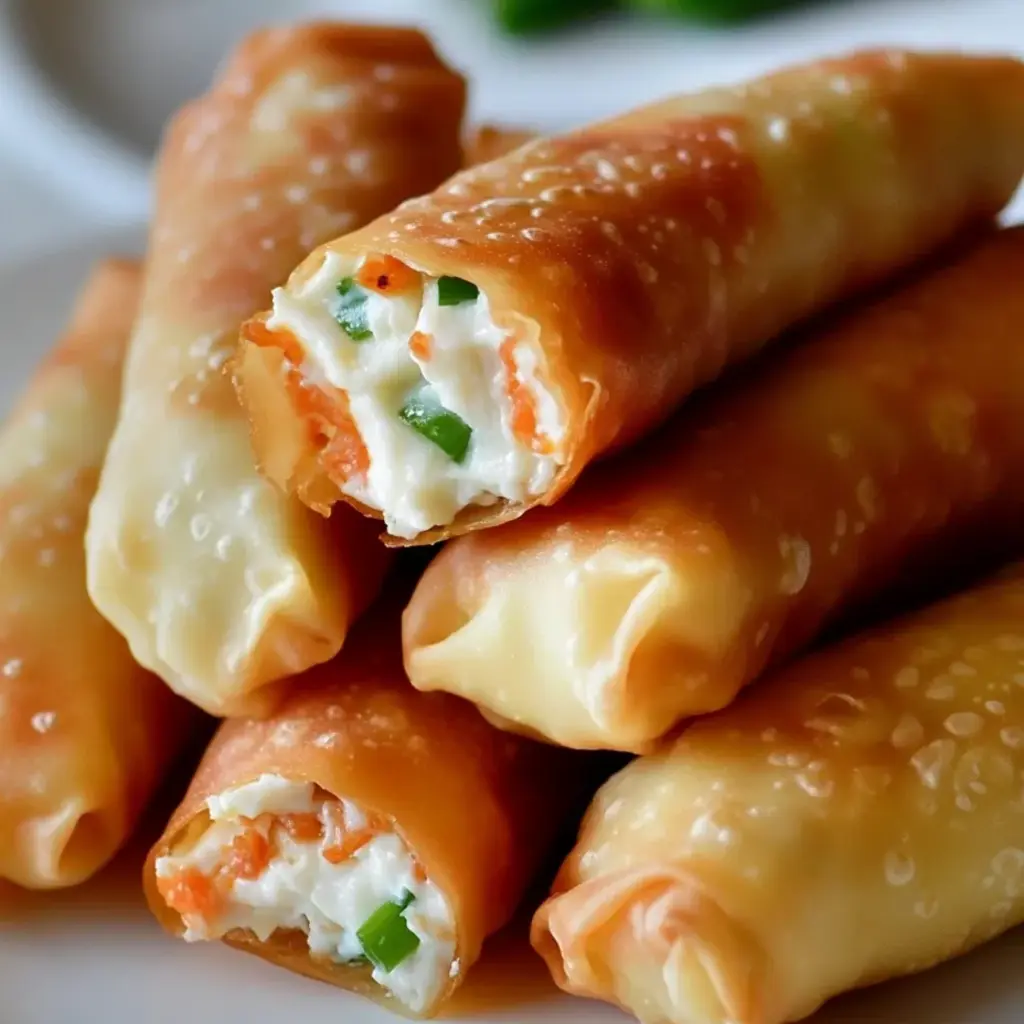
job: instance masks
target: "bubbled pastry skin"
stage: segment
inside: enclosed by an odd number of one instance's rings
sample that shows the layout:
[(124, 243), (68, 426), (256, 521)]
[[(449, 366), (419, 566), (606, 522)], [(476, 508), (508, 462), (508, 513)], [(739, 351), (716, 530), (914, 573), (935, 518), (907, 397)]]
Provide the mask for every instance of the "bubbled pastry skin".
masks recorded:
[(599, 792), (549, 899), (534, 919), (533, 940), (564, 989), (620, 1003), (648, 1024), (780, 1024), (801, 1019), (838, 992), (918, 971), (963, 952), (1024, 920), (1024, 565), (984, 586), (796, 663), (767, 680), (749, 698), (696, 724), (660, 752), (633, 762)]
[[(745, 85), (677, 97), (565, 135), (534, 141), (497, 160), (462, 172), (430, 195), (408, 201), (393, 212), (327, 246), (351, 274), (364, 257), (392, 256), (430, 277), (453, 276), (471, 281), (486, 297), (496, 322), (534, 348), (538, 376), (561, 407), (567, 428), (559, 453), (560, 470), (547, 488), (522, 500), (467, 504), (450, 521), (410, 539), (417, 544), (516, 518), (531, 506), (556, 502), (594, 457), (640, 437), (698, 387), (752, 354), (794, 322), (863, 286), (886, 277), (974, 224), (989, 219), (1007, 202), (1024, 171), (1024, 63), (1007, 59), (870, 51), (795, 68)], [(324, 263), (324, 250), (313, 254), (292, 276), (287, 291), (298, 296)], [(312, 505), (323, 504), (335, 470), (326, 460), (304, 492)], [(322, 450), (314, 442), (305, 455), (315, 459)], [(266, 437), (265, 453), (274, 452), (274, 437)]]
[(432, 187), (458, 166), (464, 82), (439, 61), (425, 37), (414, 31), (328, 24), (256, 32), (232, 56), (214, 88), (172, 121), (159, 159), (156, 204), (142, 308), (128, 359), (123, 406), (92, 512), (87, 543), (90, 594), (101, 612), (126, 636), (136, 657), (179, 692), (215, 714), (237, 713), (270, 701), (266, 685), (334, 655), (343, 641), (348, 625), (376, 593), (386, 560), (354, 514), (327, 523), (281, 495), (255, 468), (247, 424), (226, 369), (237, 346), (237, 329), (310, 248), (385, 211), (410, 194)]

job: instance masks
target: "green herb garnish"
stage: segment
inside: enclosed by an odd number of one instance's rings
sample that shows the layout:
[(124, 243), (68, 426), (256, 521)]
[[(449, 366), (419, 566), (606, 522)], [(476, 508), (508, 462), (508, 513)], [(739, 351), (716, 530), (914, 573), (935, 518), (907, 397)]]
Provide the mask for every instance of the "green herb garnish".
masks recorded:
[(425, 388), (408, 400), (399, 413), (400, 419), (442, 450), (455, 462), (461, 464), (466, 457), (473, 429), (455, 413), (443, 407), (430, 397)]
[(389, 972), (414, 953), (420, 944), (420, 939), (410, 928), (402, 915), (415, 898), (407, 889), (399, 902), (388, 902), (377, 908), (356, 932), (366, 956), (374, 965)]
[(373, 337), (368, 321), (366, 305), (367, 301), (366, 291), (355, 282), (353, 278), (344, 278), (336, 287), (340, 300), (334, 309), (334, 318), (354, 342), (364, 341)]
[(471, 282), (455, 277), (443, 276), (438, 279), (438, 302), (440, 307), (451, 306), (473, 301), (479, 296), (479, 288)]
[(578, 18), (588, 16), (616, 5), (617, 0), (496, 0), (496, 12), (499, 22), (507, 31), (517, 34), (530, 34), (560, 27)]

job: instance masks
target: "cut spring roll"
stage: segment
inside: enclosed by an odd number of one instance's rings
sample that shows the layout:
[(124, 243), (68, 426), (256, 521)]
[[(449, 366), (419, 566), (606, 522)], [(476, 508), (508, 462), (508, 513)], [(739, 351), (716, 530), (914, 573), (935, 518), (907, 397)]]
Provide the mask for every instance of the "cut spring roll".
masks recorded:
[[(340, 497), (384, 520), (392, 541), (420, 543), (513, 519), (532, 506), (556, 502), (594, 457), (640, 437), (695, 389), (753, 352), (794, 321), (893, 271), (1003, 207), (1024, 171), (1024, 64), (1014, 59), (874, 52), (797, 68), (740, 87), (675, 98), (557, 138), (541, 140), (456, 177), (436, 191), (313, 253), (274, 296), (273, 310), (247, 325), (239, 379), (263, 462), (271, 478), (322, 511)], [(309, 413), (286, 394), (292, 371), (312, 390), (347, 408), (346, 462), (339, 463), (328, 444), (310, 442)], [(247, 384), (266, 376), (265, 363), (277, 368), (277, 394)]]
[(122, 363), (138, 302), (141, 272), (134, 262), (110, 261), (97, 266), (80, 297), (67, 333), (38, 371), (0, 433), (0, 878), (31, 888), (54, 888), (80, 883), (104, 865), (127, 838), (141, 810), (185, 740), (192, 709), (134, 661), (124, 640), (94, 609), (86, 593), (83, 542), (87, 513), (117, 413)]
[(484, 939), (507, 922), (571, 810), (583, 811), (585, 762), (576, 755), (503, 734), (487, 724), (469, 704), (444, 695), (423, 695), (409, 687), (401, 669), (397, 606), (360, 622), (342, 656), (297, 680), (283, 705), (267, 720), (232, 720), (221, 726), (185, 798), (147, 861), (145, 883), (151, 908), (168, 930), (191, 941), (220, 939), (290, 969), (368, 995), (410, 1015), (429, 1016), (450, 996), (479, 956)]
[(1012, 552), (1024, 506), (1024, 289), (1024, 228), (986, 236), (965, 254), (821, 330), (736, 386), (711, 395), (638, 451), (601, 467), (561, 503), (501, 529), (460, 538), (431, 563), (406, 613), (404, 639), (409, 677), (421, 689), (444, 689), (476, 701), (492, 720), (573, 746), (643, 751), (682, 718), (722, 708), (766, 667), (811, 640), (840, 613), (884, 594), (890, 584), (922, 566), (933, 581), (983, 548), (987, 555)]
[[(341, 647), (348, 626), (378, 589), (385, 562), (361, 518), (348, 512), (329, 523), (279, 492), (256, 471), (246, 423), (224, 366), (237, 347), (238, 325), (263, 305), (270, 291), (313, 246), (394, 206), (401, 199), (431, 187), (459, 166), (464, 81), (439, 61), (426, 38), (415, 31), (323, 24), (256, 33), (234, 54), (211, 92), (179, 114), (169, 129), (159, 161), (156, 206), (141, 314), (131, 345), (121, 413), (92, 512), (87, 541), (89, 591), (98, 608), (126, 636), (136, 657), (188, 698), (215, 714), (241, 712), (270, 700), (264, 685), (329, 658)], [(319, 437), (334, 433), (338, 409), (293, 379), (293, 397), (312, 417), (297, 427)], [(344, 462), (344, 445), (330, 449)]]
[(537, 133), (522, 129), (485, 124), (472, 131), (465, 145), (465, 166), (470, 167), (505, 156), (537, 137)]
[(567, 991), (617, 1002), (648, 1024), (781, 1024), (803, 1018), (839, 992), (924, 969), (963, 952), (1024, 920), (1024, 570), (790, 666), (725, 711), (695, 724), (666, 750), (635, 761), (604, 786), (588, 813), (578, 842), (533, 923), (533, 941)]

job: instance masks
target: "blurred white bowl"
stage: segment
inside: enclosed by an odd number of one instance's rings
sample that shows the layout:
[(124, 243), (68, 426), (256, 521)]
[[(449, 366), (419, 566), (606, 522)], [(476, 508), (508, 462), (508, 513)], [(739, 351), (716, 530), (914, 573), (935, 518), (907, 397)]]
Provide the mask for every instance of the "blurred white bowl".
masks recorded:
[(1024, 2), (1011, 0), (827, 0), (759, 22), (717, 31), (654, 18), (615, 18), (527, 42), (505, 39), (492, 28), (485, 0), (0, 0), (0, 143), (5, 153), (19, 155), (102, 217), (143, 218), (148, 204), (148, 166), (167, 116), (183, 102), (205, 89), (223, 52), (255, 25), (323, 16), (418, 24), (431, 32), (446, 56), (471, 77), (472, 116), (548, 129), (608, 114), (663, 94), (757, 73), (787, 61), (861, 45), (896, 44), (1024, 51)]

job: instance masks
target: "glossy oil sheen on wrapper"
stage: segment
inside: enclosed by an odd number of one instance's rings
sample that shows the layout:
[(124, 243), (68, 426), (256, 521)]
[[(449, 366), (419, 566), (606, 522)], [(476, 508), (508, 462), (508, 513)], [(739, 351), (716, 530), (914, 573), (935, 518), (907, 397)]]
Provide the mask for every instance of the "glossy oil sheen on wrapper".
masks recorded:
[[(276, 302), (270, 325), (291, 332), (272, 343), (255, 333), (246, 340), (241, 376), (264, 380), (284, 358), (309, 387), (348, 401), (357, 429), (377, 428), (359, 415), (361, 393), (334, 394), (330, 367), (316, 353), (326, 346), (339, 366), (357, 352), (336, 323), (311, 330), (320, 299), (308, 293), (318, 273), (353, 274), (364, 260), (394, 257), (432, 281), (448, 275), (477, 285), (494, 329), (513, 339), (521, 379), (509, 380), (510, 391), (528, 386), (554, 410), (557, 431), (534, 433), (529, 443), (548, 453), (554, 468), (496, 482), (482, 472), (478, 490), (411, 514), (383, 507), (394, 541), (424, 542), (513, 519), (531, 506), (556, 502), (595, 457), (641, 438), (694, 390), (753, 353), (794, 322), (890, 274), (997, 212), (1010, 198), (1024, 170), (1024, 65), (1012, 59), (892, 52), (869, 52), (794, 68), (738, 87), (674, 98), (562, 136), (535, 141), (481, 167), (466, 170), (432, 193), (325, 247), (300, 266)], [(321, 510), (344, 497), (371, 514), (381, 515), (373, 478), (414, 471), (364, 433), (364, 458), (336, 460), (332, 447), (303, 437), (304, 412), (267, 387), (246, 402), (254, 420), (277, 425), (256, 441), (270, 477)], [(456, 468), (436, 459), (392, 495), (397, 503), (419, 487), (427, 500)], [(530, 455), (506, 409), (501, 418), (509, 458)], [(452, 371), (452, 381), (487, 347), (478, 344)], [(446, 337), (438, 336), (438, 351), (449, 351)], [(464, 397), (469, 410), (479, 389)]]
[(638, 759), (603, 787), (586, 817), (577, 843), (533, 923), (533, 940), (563, 989), (619, 1003), (646, 1024), (779, 1024), (802, 1019), (839, 992), (926, 969), (992, 938), (1024, 920), (1024, 572), (1019, 568), (996, 581), (795, 663), (759, 684), (750, 697), (694, 725), (659, 753)]
[[(294, 680), (282, 705), (266, 720), (238, 719), (225, 723), (213, 741), (185, 797), (149, 858), (145, 882), (152, 911), (173, 934), (183, 933), (182, 918), (165, 904), (158, 889), (157, 865), (162, 856), (187, 852), (210, 825), (206, 799), (272, 775), (296, 783), (312, 783), (327, 795), (349, 802), (399, 836), (446, 902), (454, 924), (454, 962), (442, 985), (416, 1015), (433, 1015), (461, 982), (478, 958), (485, 939), (508, 921), (567, 820), (580, 809), (594, 765), (587, 758), (499, 732), (483, 720), (470, 705), (445, 695), (420, 694), (408, 685), (400, 666), (397, 606), (372, 612), (357, 627), (340, 657)], [(288, 968), (368, 995), (403, 1013), (411, 1012), (370, 978), (370, 968), (311, 956), (303, 935), (279, 929), (263, 942), (247, 930), (235, 930), (224, 940)]]

